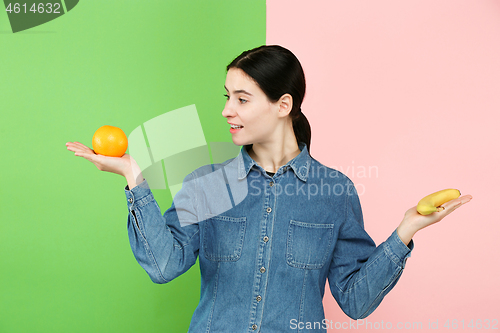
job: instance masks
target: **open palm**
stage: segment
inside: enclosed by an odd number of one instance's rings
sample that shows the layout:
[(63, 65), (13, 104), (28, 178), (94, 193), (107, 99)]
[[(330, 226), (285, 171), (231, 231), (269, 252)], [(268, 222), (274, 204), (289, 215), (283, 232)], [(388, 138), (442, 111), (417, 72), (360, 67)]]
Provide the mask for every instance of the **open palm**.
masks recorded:
[(83, 144), (79, 142), (67, 142), (66, 145), (68, 150), (75, 152), (75, 156), (80, 156), (86, 159), (94, 164), (99, 170), (104, 171), (115, 173), (124, 176), (131, 167), (131, 158), (129, 154), (125, 154), (121, 157), (113, 157), (97, 154), (91, 149)]
[(417, 212), (416, 205), (406, 211), (403, 220), (398, 228), (398, 234), (404, 243), (408, 244), (411, 239), (416, 232), (428, 226), (438, 222), (464, 204), (468, 202), (472, 199), (472, 195), (465, 195), (440, 205), (445, 209), (428, 215), (422, 215)]

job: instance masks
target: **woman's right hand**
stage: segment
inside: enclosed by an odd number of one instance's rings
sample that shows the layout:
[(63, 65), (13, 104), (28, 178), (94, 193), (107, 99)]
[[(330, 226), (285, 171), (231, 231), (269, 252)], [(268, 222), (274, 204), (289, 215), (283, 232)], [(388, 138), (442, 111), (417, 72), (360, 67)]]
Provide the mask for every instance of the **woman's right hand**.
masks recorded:
[(75, 152), (75, 156), (80, 156), (86, 159), (94, 164), (99, 170), (103, 171), (110, 172), (121, 175), (125, 177), (127, 174), (131, 173), (132, 167), (131, 158), (129, 154), (125, 154), (121, 157), (113, 157), (97, 154), (91, 149), (83, 144), (79, 142), (67, 142), (66, 145), (68, 150)]

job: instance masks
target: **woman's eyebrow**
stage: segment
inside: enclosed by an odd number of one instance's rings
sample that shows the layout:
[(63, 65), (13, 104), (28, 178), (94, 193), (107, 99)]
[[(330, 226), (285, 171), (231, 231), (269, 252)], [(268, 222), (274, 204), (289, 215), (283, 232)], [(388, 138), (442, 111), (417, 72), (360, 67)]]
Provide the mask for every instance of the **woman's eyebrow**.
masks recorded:
[[(233, 93), (235, 94), (242, 93), (250, 96), (254, 96), (251, 93), (245, 90), (241, 89), (237, 90), (234, 90)], [(229, 91), (225, 85), (224, 88), (225, 88), (228, 93)]]

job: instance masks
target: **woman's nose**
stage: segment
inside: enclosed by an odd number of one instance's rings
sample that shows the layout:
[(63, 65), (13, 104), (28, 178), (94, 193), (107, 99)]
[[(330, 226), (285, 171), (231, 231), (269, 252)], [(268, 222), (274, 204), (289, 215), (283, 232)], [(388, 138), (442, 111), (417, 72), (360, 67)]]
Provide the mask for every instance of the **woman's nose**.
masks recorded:
[(224, 108), (222, 112), (223, 117), (227, 117), (226, 118), (234, 116), (234, 112), (233, 111), (229, 105), (229, 103), (226, 103)]

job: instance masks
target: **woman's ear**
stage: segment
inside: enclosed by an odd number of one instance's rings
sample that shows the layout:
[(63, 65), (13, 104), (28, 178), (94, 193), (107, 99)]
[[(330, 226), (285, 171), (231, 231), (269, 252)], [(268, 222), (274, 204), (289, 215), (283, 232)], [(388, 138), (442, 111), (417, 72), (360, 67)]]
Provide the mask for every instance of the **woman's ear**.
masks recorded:
[(293, 105), (293, 99), (291, 95), (287, 93), (283, 95), (277, 103), (277, 104), (279, 108), (279, 117), (284, 117), (288, 116), (292, 109)]

